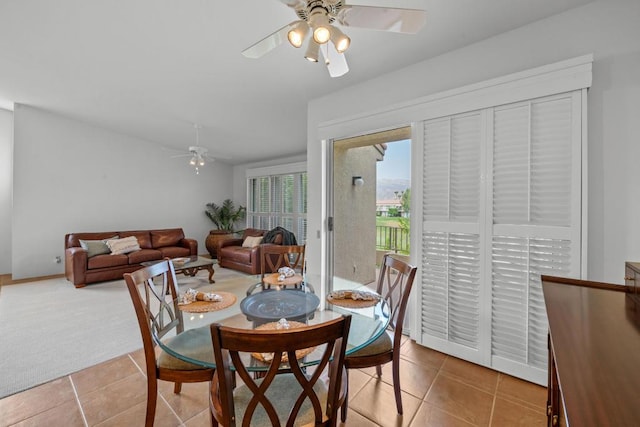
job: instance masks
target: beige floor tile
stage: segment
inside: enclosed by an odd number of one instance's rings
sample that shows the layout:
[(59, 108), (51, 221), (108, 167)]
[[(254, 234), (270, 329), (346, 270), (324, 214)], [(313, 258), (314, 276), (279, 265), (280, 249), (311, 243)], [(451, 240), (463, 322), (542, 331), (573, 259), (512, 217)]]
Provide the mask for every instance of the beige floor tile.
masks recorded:
[(499, 376), (497, 390), (497, 396), (522, 404), (536, 410), (540, 410), (544, 411), (546, 407), (547, 395), (547, 388), (501, 373)]
[(518, 426), (526, 427), (537, 426), (547, 426), (547, 419), (546, 414), (542, 411), (536, 411), (525, 406), (501, 398), (497, 398), (495, 404), (491, 425), (496, 427), (509, 426), (517, 427)]
[(347, 419), (345, 423), (338, 421), (338, 426), (343, 427), (379, 427), (380, 425), (367, 418), (355, 411), (351, 410), (348, 411), (348, 415)]
[(492, 394), (495, 394), (498, 380), (498, 372), (454, 357), (448, 357), (443, 364), (441, 370), (441, 374), (458, 379), (470, 385), (472, 385)]
[(357, 369), (348, 369), (349, 379), (349, 395), (354, 396), (364, 387), (369, 380), (371, 380), (371, 376), (367, 374), (361, 370)]
[(14, 427), (31, 427), (29, 426), (38, 427), (44, 426), (51, 427), (84, 427), (85, 425), (80, 408), (77, 401), (68, 401), (60, 405), (47, 410), (27, 419), (23, 420), (16, 424), (13, 424)]
[(35, 416), (48, 410), (67, 403), (68, 402), (76, 402), (75, 396), (72, 385), (68, 377), (64, 377), (45, 384), (13, 395), (0, 400), (0, 426), (5, 427)]
[[(438, 373), (438, 369), (432, 367), (428, 365), (417, 364), (401, 358), (400, 363), (400, 384), (402, 390), (420, 399), (423, 399)], [(388, 384), (393, 385), (392, 363), (388, 363), (382, 366), (382, 375), (381, 380)], [(377, 379), (376, 368), (370, 368), (362, 369), (365, 373)]]
[(208, 401), (209, 397), (209, 382), (195, 383), (183, 383), (180, 395), (173, 392), (174, 388), (174, 384), (170, 382), (159, 381), (159, 392), (173, 410), (178, 416), (180, 420), (184, 421), (192, 418), (204, 410), (208, 409), (209, 405)]
[(472, 424), (480, 426), (485, 426), (489, 425), (490, 418), (493, 401), (493, 395), (466, 384), (458, 380), (440, 374), (436, 379), (432, 387), (427, 394), (425, 401), (448, 413), (453, 414), (466, 421)]
[[(146, 402), (144, 403), (139, 403), (131, 407), (126, 410), (113, 415), (113, 416), (94, 425), (97, 427), (112, 427), (135, 426), (144, 426), (146, 415)], [(178, 427), (183, 424), (175, 415), (163, 400), (159, 398), (157, 405), (154, 421), (154, 427)], [(93, 426), (90, 422), (88, 426)]]
[(473, 425), (426, 402), (423, 402), (411, 423), (411, 427), (471, 427)]
[(406, 343), (401, 346), (400, 353), (402, 358), (420, 365), (426, 365), (439, 370), (447, 357), (445, 354), (420, 345), (409, 339)]
[(348, 419), (354, 410), (368, 419), (384, 427), (389, 426), (399, 427), (402, 426), (408, 426), (410, 421), (416, 412), (420, 404), (420, 400), (406, 393), (402, 392), (403, 415), (398, 415), (396, 405), (393, 387), (382, 381), (373, 379), (365, 385), (361, 391), (354, 396), (350, 397), (349, 406)]
[(145, 350), (141, 349), (140, 350), (130, 353), (129, 352), (129, 356), (143, 373), (146, 375), (146, 367), (145, 360), (144, 351)]
[(137, 373), (82, 396), (78, 396), (89, 425), (96, 425), (132, 408), (141, 403), (146, 404), (147, 386), (146, 378), (139, 373)]
[(184, 422), (184, 427), (211, 427), (210, 419), (210, 415), (209, 408), (206, 409), (190, 419), (189, 419)]
[(102, 388), (109, 384), (120, 380), (131, 375), (140, 373), (139, 371), (127, 354), (97, 365), (87, 368), (71, 375), (71, 379), (76, 389), (79, 396), (82, 396), (92, 392), (99, 388)]

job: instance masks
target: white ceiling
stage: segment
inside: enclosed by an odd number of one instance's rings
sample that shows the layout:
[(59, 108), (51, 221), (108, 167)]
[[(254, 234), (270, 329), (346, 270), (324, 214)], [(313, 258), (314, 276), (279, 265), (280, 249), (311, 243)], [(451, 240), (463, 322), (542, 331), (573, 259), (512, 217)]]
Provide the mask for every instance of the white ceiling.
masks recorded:
[(343, 88), (592, 1), (592, 0), (356, 0), (346, 3), (421, 8), (427, 10), (427, 25), (416, 36), (351, 28), (343, 29), (353, 40), (346, 54), (350, 72), (339, 78), (330, 78), (324, 64), (306, 62), (303, 49), (295, 49), (286, 43), (259, 59), (247, 59), (239, 52), (296, 18), (292, 10), (277, 0), (48, 0), (1, 0), (0, 5), (0, 107), (12, 102), (27, 104), (166, 146), (185, 150), (195, 142), (194, 123), (201, 125), (200, 142), (215, 155), (230, 157), (229, 163), (236, 164), (306, 152), (306, 118), (308, 101)]

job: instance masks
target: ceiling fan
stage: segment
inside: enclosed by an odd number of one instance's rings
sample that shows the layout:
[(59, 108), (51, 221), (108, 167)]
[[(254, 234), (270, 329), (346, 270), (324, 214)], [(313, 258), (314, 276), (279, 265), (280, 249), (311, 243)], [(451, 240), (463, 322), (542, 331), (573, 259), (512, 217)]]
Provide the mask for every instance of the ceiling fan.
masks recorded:
[(391, 7), (367, 6), (367, 0), (358, 0), (362, 5), (346, 4), (346, 0), (278, 0), (294, 10), (299, 19), (288, 24), (244, 50), (242, 54), (249, 58), (259, 58), (281, 44), (284, 40), (288, 40), (292, 46), (298, 48), (302, 46), (310, 32), (305, 58), (312, 62), (318, 62), (319, 51), (323, 57), (331, 77), (338, 77), (347, 73), (349, 69), (344, 54), (350, 44), (350, 38), (333, 24), (337, 23), (344, 27), (355, 27), (402, 33), (416, 34), (423, 26), (426, 18), (425, 10)]
[[(187, 153), (178, 155), (172, 157), (176, 158), (181, 157), (190, 157), (189, 164), (195, 168), (196, 174), (199, 174), (199, 168), (204, 166), (207, 162), (211, 163), (215, 161), (216, 157), (211, 156), (208, 152), (209, 151), (207, 148), (200, 145), (199, 135), (200, 125), (194, 124), (195, 131), (196, 135), (196, 145), (190, 146)], [(229, 159), (227, 158), (218, 156), (219, 158), (224, 159)]]

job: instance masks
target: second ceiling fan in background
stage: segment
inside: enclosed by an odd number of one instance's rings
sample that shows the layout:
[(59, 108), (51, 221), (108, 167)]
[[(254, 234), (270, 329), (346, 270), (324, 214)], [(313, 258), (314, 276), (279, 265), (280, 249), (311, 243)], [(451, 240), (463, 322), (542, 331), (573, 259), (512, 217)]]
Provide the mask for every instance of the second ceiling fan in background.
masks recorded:
[(393, 32), (415, 34), (423, 27), (426, 17), (424, 10), (374, 6), (366, 5), (367, 0), (360, 0), (360, 5), (346, 4), (344, 0), (279, 0), (294, 10), (299, 19), (288, 24), (244, 50), (242, 54), (249, 58), (259, 58), (287, 40), (296, 48), (302, 47), (307, 39), (305, 58), (313, 62), (318, 62), (320, 53), (324, 59), (331, 77), (340, 77), (349, 71), (344, 53), (349, 47), (351, 41), (349, 37), (333, 24), (337, 23), (343, 27), (355, 27)]

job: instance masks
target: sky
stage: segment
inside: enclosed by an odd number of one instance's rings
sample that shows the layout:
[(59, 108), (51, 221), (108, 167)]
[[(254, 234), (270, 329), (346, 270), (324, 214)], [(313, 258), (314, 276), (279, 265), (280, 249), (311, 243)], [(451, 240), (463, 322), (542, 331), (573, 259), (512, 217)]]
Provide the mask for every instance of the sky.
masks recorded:
[(410, 154), (411, 140), (410, 139), (389, 143), (388, 143), (384, 158), (384, 161), (377, 163), (377, 179), (410, 179), (410, 168), (411, 158)]

